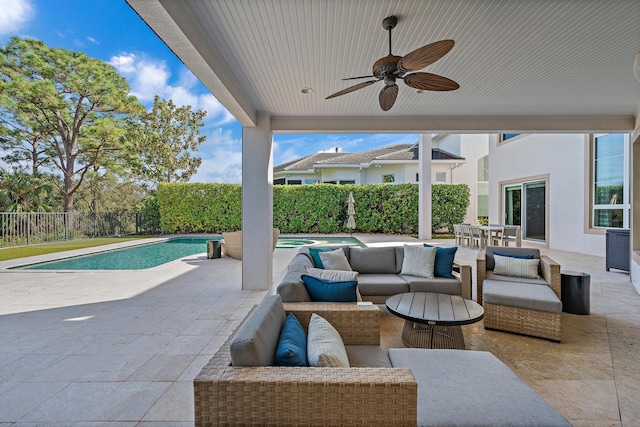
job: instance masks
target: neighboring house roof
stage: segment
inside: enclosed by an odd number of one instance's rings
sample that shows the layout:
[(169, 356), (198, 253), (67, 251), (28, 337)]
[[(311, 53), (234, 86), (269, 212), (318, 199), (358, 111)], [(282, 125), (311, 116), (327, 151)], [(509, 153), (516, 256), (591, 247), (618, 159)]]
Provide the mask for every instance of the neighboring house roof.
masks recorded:
[(274, 172), (291, 171), (307, 171), (313, 169), (314, 165), (315, 164), (324, 160), (332, 158), (339, 157), (344, 155), (344, 153), (317, 153), (311, 155), (275, 166), (273, 169)]
[[(357, 166), (374, 162), (395, 161), (415, 161), (419, 160), (419, 150), (417, 144), (396, 144), (356, 153), (318, 153), (296, 160), (279, 165), (274, 167), (274, 172), (293, 171), (305, 171), (312, 170), (315, 166), (332, 165), (355, 165)], [(432, 160), (464, 160), (464, 158), (438, 148), (432, 148)]]

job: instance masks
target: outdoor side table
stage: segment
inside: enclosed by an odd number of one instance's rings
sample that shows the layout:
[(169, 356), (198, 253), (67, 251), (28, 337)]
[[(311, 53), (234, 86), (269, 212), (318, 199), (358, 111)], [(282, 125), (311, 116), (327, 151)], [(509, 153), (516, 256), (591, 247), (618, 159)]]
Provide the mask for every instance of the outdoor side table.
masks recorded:
[(207, 258), (210, 259), (214, 259), (221, 258), (221, 241), (219, 240), (208, 240), (207, 243)]
[(590, 314), (590, 275), (584, 272), (570, 271), (561, 271), (561, 291), (562, 311), (573, 314), (587, 315)]

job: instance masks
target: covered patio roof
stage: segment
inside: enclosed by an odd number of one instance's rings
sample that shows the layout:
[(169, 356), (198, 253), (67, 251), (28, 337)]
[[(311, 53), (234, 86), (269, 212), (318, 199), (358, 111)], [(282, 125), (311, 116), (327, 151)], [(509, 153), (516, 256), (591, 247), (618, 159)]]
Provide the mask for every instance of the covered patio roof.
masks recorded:
[[(301, 0), (204, 1), (200, 0), (126, 0), (243, 126), (256, 126), (258, 113), (269, 114), (272, 133), (372, 132), (503, 132), (577, 132), (632, 131), (638, 127), (640, 84), (633, 75), (634, 58), (640, 49), (640, 2), (633, 0), (476, 1), (460, 0), (353, 0), (349, 1)], [(457, 91), (420, 93), (399, 81), (398, 99), (389, 112), (382, 111), (377, 100), (384, 83), (380, 82), (332, 100), (326, 96), (365, 80), (341, 81), (347, 77), (371, 75), (373, 62), (389, 53), (388, 34), (380, 23), (391, 14), (399, 19), (392, 33), (392, 54), (402, 56), (419, 47), (443, 39), (453, 39), (456, 45), (446, 56), (423, 70), (453, 79), (461, 85)]]

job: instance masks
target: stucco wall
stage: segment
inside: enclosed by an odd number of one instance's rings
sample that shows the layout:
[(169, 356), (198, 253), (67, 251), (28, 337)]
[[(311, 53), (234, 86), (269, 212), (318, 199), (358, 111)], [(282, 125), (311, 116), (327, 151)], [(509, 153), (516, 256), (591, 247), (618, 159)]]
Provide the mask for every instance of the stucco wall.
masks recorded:
[(590, 230), (586, 227), (589, 213), (588, 200), (588, 155), (585, 135), (551, 134), (538, 134), (534, 135), (523, 135), (500, 144), (494, 141), (490, 144), (489, 171), (489, 222), (504, 222), (501, 204), (501, 183), (521, 180), (525, 181), (532, 177), (547, 176), (547, 223), (548, 237), (547, 244), (548, 248), (601, 256), (605, 256), (605, 237), (602, 231)]

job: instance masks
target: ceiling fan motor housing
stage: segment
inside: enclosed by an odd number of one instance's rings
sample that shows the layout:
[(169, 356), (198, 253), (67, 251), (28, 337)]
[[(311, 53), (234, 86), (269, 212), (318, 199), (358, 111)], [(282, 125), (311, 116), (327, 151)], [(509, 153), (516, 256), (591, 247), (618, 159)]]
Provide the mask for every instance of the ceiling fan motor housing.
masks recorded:
[(394, 55), (389, 55), (379, 59), (374, 63), (373, 68), (373, 74), (376, 78), (381, 79), (390, 74), (394, 74), (397, 70), (397, 64), (402, 57)]

